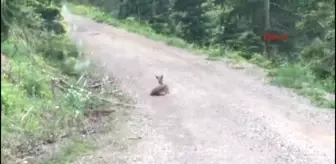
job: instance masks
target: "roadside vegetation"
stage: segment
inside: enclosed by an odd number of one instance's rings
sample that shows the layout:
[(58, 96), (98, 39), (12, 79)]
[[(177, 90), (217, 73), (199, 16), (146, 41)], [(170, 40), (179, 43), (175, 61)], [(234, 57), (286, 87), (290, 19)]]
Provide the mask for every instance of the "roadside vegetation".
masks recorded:
[[(22, 1), (15, 0), (11, 1), (1, 1), (1, 163), (39, 163), (45, 160), (49, 163), (65, 163), (70, 162), (74, 154), (84, 152), (92, 148), (89, 142), (82, 141), (80, 136), (87, 136), (92, 129), (104, 127), (92, 122), (92, 119), (102, 115), (107, 116), (113, 112), (111, 104), (124, 100), (114, 89), (113, 79), (94, 73), (99, 69), (91, 64), (67, 36), (67, 28), (60, 13), (61, 3), (56, 1), (34, 0)], [(59, 148), (56, 155), (53, 151), (51, 156), (46, 156), (52, 146)], [(102, 108), (105, 104), (110, 106), (106, 109)], [(67, 144), (54, 145), (64, 143), (67, 138)]]
[[(126, 0), (121, 2), (114, 0), (74, 0), (69, 2), (68, 6), (72, 12), (89, 17), (97, 21), (123, 28), (136, 33), (142, 34), (150, 38), (163, 41), (170, 45), (188, 49), (192, 51), (197, 51), (208, 54), (208, 60), (220, 60), (224, 58), (229, 58), (236, 61), (247, 61), (265, 69), (268, 73), (272, 84), (294, 89), (298, 93), (310, 99), (313, 104), (321, 107), (334, 108), (335, 104), (335, 10), (335, 2), (328, 0), (323, 2), (314, 0), (295, 2), (288, 1), (278, 2), (270, 0), (247, 2), (243, 1), (189, 0), (166, 1), (160, 0)], [(266, 41), (262, 38), (264, 33), (270, 33), (276, 35), (286, 34), (289, 40), (280, 40)]]

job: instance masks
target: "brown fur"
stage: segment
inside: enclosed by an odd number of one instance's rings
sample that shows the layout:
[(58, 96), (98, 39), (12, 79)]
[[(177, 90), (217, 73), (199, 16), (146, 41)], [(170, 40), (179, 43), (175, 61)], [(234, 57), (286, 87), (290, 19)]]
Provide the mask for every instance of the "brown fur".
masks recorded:
[(152, 90), (150, 94), (152, 96), (163, 96), (169, 93), (169, 89), (168, 85), (164, 84), (163, 83), (163, 75), (159, 76), (155, 76), (158, 81), (159, 85)]

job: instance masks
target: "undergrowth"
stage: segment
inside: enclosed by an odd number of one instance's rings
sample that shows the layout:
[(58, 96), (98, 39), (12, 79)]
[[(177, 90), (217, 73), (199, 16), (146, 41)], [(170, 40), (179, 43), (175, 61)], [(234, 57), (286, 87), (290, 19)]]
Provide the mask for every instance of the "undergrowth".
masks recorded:
[[(110, 86), (106, 90), (104, 82), (109, 80), (109, 78), (102, 79), (101, 74), (97, 73), (91, 64), (78, 50), (76, 45), (69, 39), (65, 30), (60, 33), (56, 33), (50, 30), (45, 29), (48, 24), (42, 23), (37, 14), (32, 19), (37, 27), (31, 29), (31, 26), (19, 21), (14, 17), (12, 22), (5, 22), (7, 31), (2, 31), (2, 36), (1, 51), (1, 163), (37, 163), (41, 162), (38, 157), (46, 153), (45, 149), (46, 145), (53, 145), (66, 138), (70, 139), (73, 136), (80, 136), (95, 124), (88, 121), (91, 117), (90, 112), (95, 112), (96, 116), (98, 112), (111, 113), (112, 110), (95, 110), (104, 105), (116, 103), (121, 100), (114, 91), (113, 83), (109, 81)], [(70, 157), (79, 152), (72, 144), (63, 149), (68, 151), (63, 153)], [(58, 24), (57, 29), (63, 26), (60, 20), (52, 20), (53, 24)], [(80, 153), (89, 147), (77, 143), (75, 147), (81, 146)], [(54, 159), (55, 163), (61, 161)], [(71, 160), (67, 156), (66, 160)]]
[[(2, 111), (1, 140), (2, 154), (1, 160), (8, 163), (15, 160), (28, 156), (33, 156), (39, 154), (40, 149), (43, 144), (47, 144), (54, 143), (68, 134), (72, 128), (80, 124), (80, 121), (83, 117), (83, 112), (92, 101), (91, 97), (83, 93), (79, 93), (70, 88), (65, 92), (58, 92), (51, 83), (54, 78), (59, 78), (66, 79), (69, 83), (74, 83), (76, 75), (68, 75), (64, 73), (69, 71), (64, 65), (62, 60), (54, 60), (45, 58), (40, 54), (36, 54), (29, 48), (13, 37), (2, 43), (1, 50), (3, 54), (1, 58), (6, 61), (7, 69), (2, 69), (1, 84), (1, 107)], [(65, 48), (66, 41), (63, 46), (58, 46), (58, 48)]]
[(89, 150), (96, 149), (95, 144), (89, 141), (85, 141), (81, 139), (76, 138), (72, 140), (71, 143), (68, 143), (68, 146), (62, 148), (62, 150), (58, 153), (51, 159), (41, 162), (41, 164), (57, 164), (61, 163), (64, 164), (68, 164), (72, 163), (75, 158), (89, 151)]
[[(334, 95), (335, 87), (335, 80), (330, 78), (322, 80), (316, 77), (305, 63), (298, 61), (295, 63), (283, 65), (281, 64), (275, 64), (259, 54), (247, 55), (244, 52), (234, 51), (229, 48), (225, 48), (214, 45), (207, 47), (200, 47), (195, 44), (188, 43), (180, 38), (156, 33), (146, 22), (141, 22), (131, 17), (129, 18), (120, 20), (113, 17), (109, 14), (104, 12), (100, 9), (89, 5), (73, 4), (69, 4), (70, 10), (74, 13), (89, 17), (96, 21), (101, 22), (126, 29), (126, 30), (144, 35), (152, 39), (163, 41), (169, 45), (175, 46), (197, 52), (208, 54), (208, 60), (219, 60), (224, 58), (229, 58), (236, 61), (248, 61), (259, 66), (264, 68), (269, 73), (272, 83), (278, 85), (294, 89), (298, 93), (310, 99), (312, 103), (320, 107), (335, 108), (334, 98), (328, 98), (328, 95)], [(251, 58), (246, 58), (245, 56), (249, 56)]]

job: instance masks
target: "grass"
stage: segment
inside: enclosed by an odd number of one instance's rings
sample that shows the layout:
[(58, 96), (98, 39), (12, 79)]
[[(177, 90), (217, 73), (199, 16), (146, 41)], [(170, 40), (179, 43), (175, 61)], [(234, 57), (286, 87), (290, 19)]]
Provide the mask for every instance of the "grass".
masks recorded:
[[(99, 97), (110, 98), (114, 98), (114, 101), (120, 100), (109, 90), (102, 90), (98, 93), (89, 90), (82, 86), (87, 77), (80, 79), (81, 75), (86, 75), (93, 80), (101, 77), (96, 77), (92, 79), (91, 72), (86, 72), (93, 69), (91, 65), (86, 65), (80, 68), (76, 65), (87, 62), (79, 54), (75, 45), (68, 39), (66, 35), (61, 35), (52, 37), (48, 35), (49, 40), (45, 40), (41, 37), (40, 43), (32, 36), (30, 41), (25, 40), (14, 34), (2, 43), (1, 50), (3, 54), (1, 56), (1, 114), (1, 159), (2, 163), (15, 163), (14, 161), (28, 157), (35, 157), (46, 152), (43, 148), (46, 145), (55, 144), (66, 136), (75, 136), (80, 134), (79, 130), (85, 130), (87, 124), (84, 124), (88, 118), (84, 116), (85, 112), (107, 103)], [(58, 154), (58, 158), (53, 159), (54, 163), (65, 162), (69, 160), (73, 157), (91, 148), (87, 143), (77, 141), (70, 145), (63, 147), (64, 150)], [(53, 79), (60, 79), (68, 85), (52, 84)]]
[(320, 107), (335, 108), (335, 104), (334, 100), (325, 98), (328, 92), (334, 94), (334, 86), (335, 84), (333, 79), (327, 79), (323, 80), (317, 79), (307, 67), (302, 64), (290, 64), (283, 66), (277, 66), (273, 65), (260, 54), (254, 54), (251, 59), (244, 59), (244, 52), (233, 51), (228, 48), (222, 48), (217, 46), (201, 47), (188, 43), (182, 39), (177, 37), (164, 35), (156, 33), (146, 22), (139, 22), (133, 18), (129, 18), (124, 20), (119, 20), (104, 12), (98, 8), (92, 6), (76, 4), (69, 4), (70, 10), (75, 13), (81, 15), (88, 17), (96, 21), (101, 22), (125, 29), (131, 32), (141, 34), (149, 38), (162, 41), (170, 45), (190, 50), (190, 51), (203, 53), (208, 55), (207, 60), (218, 60), (223, 59), (223, 57), (229, 58), (236, 61), (248, 61), (261, 67), (266, 69), (270, 73), (271, 81), (274, 84), (294, 89), (298, 93), (310, 99), (313, 104)]
[(335, 108), (335, 104), (334, 100), (327, 100), (326, 95), (326, 88), (329, 88), (330, 91), (334, 90), (334, 84), (332, 79), (327, 79), (323, 81), (316, 79), (312, 72), (308, 68), (301, 64), (292, 64), (276, 69), (272, 74), (271, 82), (277, 85), (295, 89), (299, 94), (309, 98), (313, 104), (318, 105), (316, 106), (331, 108)]
[(64, 147), (51, 159), (41, 162), (41, 164), (60, 164), (58, 163), (65, 164), (71, 164), (76, 158), (77, 157), (92, 150), (97, 149), (97, 148), (93, 143), (89, 141), (85, 141), (81, 139), (77, 138), (78, 139), (74, 139)]
[[(5, 56), (7, 64), (9, 67), (1, 77), (2, 115), (1, 135), (2, 143), (2, 161), (9, 162), (26, 155), (31, 156), (38, 152), (38, 147), (46, 143), (55, 142), (67, 133), (71, 131), (71, 128), (80, 124), (77, 121), (83, 118), (79, 113), (85, 109), (84, 107), (90, 100), (85, 94), (76, 95), (70, 92), (64, 93), (56, 93), (57, 99), (54, 98), (51, 88), (51, 80), (55, 77), (66, 77), (69, 81), (73, 82), (76, 78), (64, 74), (64, 71), (59, 68), (50, 66), (49, 61), (42, 57), (43, 55), (31, 55), (29, 48), (23, 45), (18, 41), (14, 39), (10, 39), (3, 43), (1, 49)], [(53, 63), (61, 65), (61, 62), (57, 63), (57, 60), (53, 60)], [(17, 47), (13, 45), (18, 45)]]
[[(13, 153), (25, 153), (30, 146), (34, 147), (50, 140), (54, 140), (62, 136), (67, 129), (66, 125), (68, 121), (76, 120), (74, 114), (75, 110), (66, 103), (67, 102), (65, 98), (58, 101), (54, 101), (50, 86), (50, 81), (52, 76), (61, 75), (61, 71), (59, 70), (48, 75), (46, 70), (48, 65), (44, 59), (37, 56), (30, 56), (28, 49), (14, 40), (9, 40), (2, 44), (2, 51), (6, 56), (8, 66), (9, 64), (9, 69), (5, 70), (6, 74), (1, 76), (2, 116), (1, 134), (2, 140), (2, 160), (9, 162), (14, 160), (15, 158), (19, 158)], [(17, 51), (14, 45), (19, 45)], [(80, 103), (78, 101), (72, 103)]]

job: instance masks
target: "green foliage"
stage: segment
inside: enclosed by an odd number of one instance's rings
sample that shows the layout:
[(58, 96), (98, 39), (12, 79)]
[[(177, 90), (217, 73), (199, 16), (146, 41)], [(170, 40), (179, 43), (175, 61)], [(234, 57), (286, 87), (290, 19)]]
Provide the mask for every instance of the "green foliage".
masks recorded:
[[(44, 142), (47, 140), (53, 140), (61, 137), (66, 132), (68, 127), (78, 124), (78, 118), (77, 113), (83, 111), (91, 101), (93, 101), (92, 97), (88, 98), (89, 95), (83, 92), (79, 93), (72, 91), (65, 92), (65, 95), (59, 94), (55, 100), (51, 90), (51, 83), (52, 77), (63, 76), (61, 70), (57, 69), (52, 69), (49, 64), (51, 61), (45, 58), (40, 58), (44, 56), (30, 56), (27, 50), (21, 45), (17, 51), (13, 48), (16, 43), (7, 41), (2, 44), (2, 52), (8, 55), (8, 62), (11, 68), (5, 72), (9, 75), (1, 77), (2, 116), (2, 127), (1, 131), (2, 135), (2, 156), (4, 161), (11, 161), (14, 153), (18, 151), (22, 151), (22, 147), (28, 147), (35, 142)], [(61, 64), (61, 60), (52, 60), (53, 63), (57, 62)], [(16, 55), (12, 54), (16, 52)]]
[(257, 53), (253, 53), (250, 59), (248, 60), (252, 63), (264, 68), (271, 69), (273, 67), (272, 62), (268, 60), (263, 56), (262, 55)]
[[(79, 74), (84, 68), (77, 68), (82, 61), (75, 45), (73, 45), (66, 35), (65, 29), (63, 25), (59, 7), (55, 1), (40, 1), (36, 0), (22, 1), (13, 0), (15, 1), (1, 1), (1, 27), (2, 41), (1, 45), (2, 59), (8, 67), (1, 66), (1, 105), (2, 109), (1, 126), (1, 159), (3, 163), (9, 163), (26, 156), (26, 155), (33, 156), (38, 153), (38, 147), (42, 144), (56, 141), (67, 133), (75, 126), (79, 126), (83, 117), (82, 112), (86, 109), (93, 107), (99, 103), (93, 96), (84, 91), (76, 89), (74, 83)], [(53, 87), (52, 83), (53, 78), (59, 78), (66, 79), (72, 86), (65, 91), (53, 92)]]
[(87, 151), (89, 150), (96, 149), (96, 147), (94, 144), (87, 141), (84, 142), (83, 140), (79, 139), (75, 139), (75, 140), (65, 147), (62, 147), (62, 151), (61, 151), (58, 153), (56, 155), (53, 159), (45, 161), (44, 161), (40, 164), (60, 164), (58, 163), (66, 164), (73, 163), (74, 159), (76, 159), (77, 156), (83, 153), (89, 152)]
[(2, 99), (1, 97), (2, 105), (2, 112), (3, 110), (6, 115), (13, 115), (13, 111), (14, 112), (16, 111), (11, 109), (20, 109), (26, 104), (28, 104), (28, 102), (25, 98), (26, 94), (24, 90), (23, 92), (19, 86), (18, 86), (8, 82), (9, 81), (2, 80), (1, 85), (1, 91)]
[(325, 93), (324, 91), (326, 88), (330, 90), (328, 91), (333, 91), (335, 89), (335, 85), (329, 85), (332, 84), (332, 80), (330, 79), (327, 81), (322, 81), (318, 80), (314, 74), (310, 69), (305, 66), (298, 64), (292, 64), (287, 66), (281, 67), (277, 69), (272, 73), (273, 79), (272, 77), (272, 82), (275, 84), (280, 85), (298, 90), (300, 93), (311, 98), (312, 102), (320, 106), (332, 108), (335, 108), (335, 103), (333, 100), (329, 100), (325, 99)]
[(40, 0), (29, 0), (24, 2), (17, 0), (10, 1), (2, 0), (1, 3), (1, 30), (2, 40), (6, 39), (8, 35), (9, 31), (14, 25), (19, 26), (26, 29), (31, 32), (41, 33), (43, 30), (47, 30), (59, 33), (65, 32), (61, 25), (57, 23), (57, 20), (60, 19), (60, 11), (52, 4), (57, 4), (57, 2), (48, 1)]

